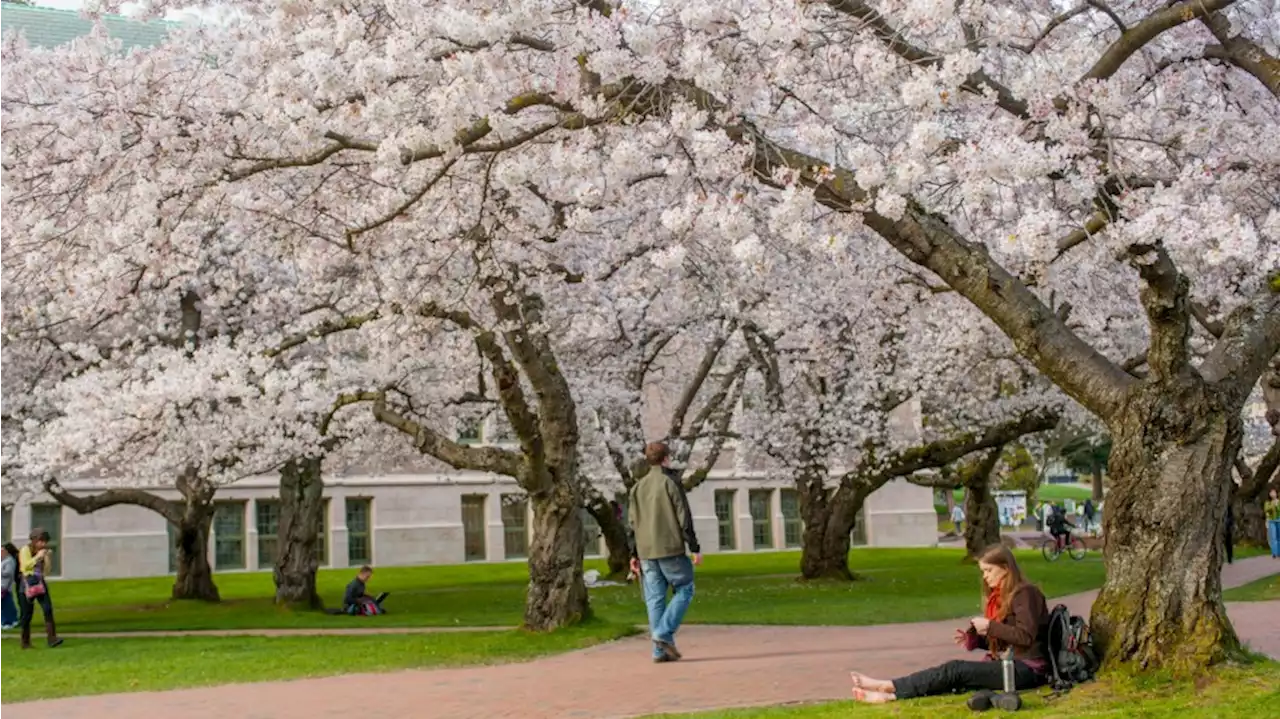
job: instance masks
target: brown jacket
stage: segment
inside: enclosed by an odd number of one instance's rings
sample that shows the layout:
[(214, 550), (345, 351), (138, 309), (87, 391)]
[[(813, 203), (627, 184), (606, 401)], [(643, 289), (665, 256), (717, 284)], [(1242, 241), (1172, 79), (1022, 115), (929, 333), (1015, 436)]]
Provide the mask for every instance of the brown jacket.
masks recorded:
[(1025, 584), (1014, 594), (1009, 613), (1002, 621), (990, 623), (986, 637), (980, 636), (970, 627), (966, 648), (990, 650), (991, 646), (988, 639), (995, 639), (1000, 652), (1007, 648), (1012, 648), (1016, 659), (1037, 663), (1045, 661), (1043, 642), (1049, 614), (1045, 596), (1039, 588), (1031, 584)]

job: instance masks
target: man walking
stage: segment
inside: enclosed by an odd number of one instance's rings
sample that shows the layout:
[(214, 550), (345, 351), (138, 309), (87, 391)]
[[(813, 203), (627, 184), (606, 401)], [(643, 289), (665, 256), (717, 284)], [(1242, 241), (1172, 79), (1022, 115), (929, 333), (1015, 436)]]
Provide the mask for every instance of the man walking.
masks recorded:
[[(647, 608), (655, 662), (675, 661), (681, 658), (674, 639), (694, 594), (694, 566), (701, 563), (700, 548), (693, 527), (692, 517), (682, 485), (668, 474), (669, 450), (665, 443), (656, 442), (646, 445), (645, 458), (650, 471), (631, 488), (627, 510), (632, 553), (631, 571), (640, 574), (643, 594)], [(671, 600), (667, 599), (668, 588), (672, 591)], [(686, 548), (692, 555), (692, 562), (686, 554)]]

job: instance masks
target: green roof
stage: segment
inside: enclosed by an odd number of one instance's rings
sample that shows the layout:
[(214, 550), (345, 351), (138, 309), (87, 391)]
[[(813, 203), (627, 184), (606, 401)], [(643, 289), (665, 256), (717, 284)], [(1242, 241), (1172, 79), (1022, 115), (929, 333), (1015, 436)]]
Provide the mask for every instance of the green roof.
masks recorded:
[[(91, 34), (95, 22), (81, 15), (79, 11), (58, 9), (4, 2), (0, 6), (0, 30), (5, 36), (14, 31), (23, 34), (32, 46), (53, 47), (67, 43), (77, 37)], [(100, 15), (109, 36), (122, 42), (124, 49), (153, 46), (162, 42), (173, 24), (162, 21), (143, 22), (116, 15)]]

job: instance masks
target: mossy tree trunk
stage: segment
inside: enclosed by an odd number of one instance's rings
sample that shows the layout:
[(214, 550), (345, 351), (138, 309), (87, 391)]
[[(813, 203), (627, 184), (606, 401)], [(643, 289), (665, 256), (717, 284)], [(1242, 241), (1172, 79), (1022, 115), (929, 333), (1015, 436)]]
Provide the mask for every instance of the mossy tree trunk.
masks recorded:
[(323, 523), (323, 493), (322, 460), (319, 456), (290, 460), (280, 469), (280, 514), (277, 534), (279, 551), (273, 574), (276, 587), (275, 604), (318, 610), (323, 605), (316, 588), (316, 575), (318, 566), (317, 543)]
[(1109, 475), (1113, 484), (1105, 518), (1107, 580), (1092, 610), (1092, 627), (1109, 661), (1182, 669), (1202, 667), (1238, 653), (1239, 645), (1222, 603), (1220, 571), (1225, 554), (1223, 527), (1232, 485), (1230, 469), (1243, 435), (1238, 407), (1222, 407), (1199, 381), (1175, 386), (1153, 387), (1135, 393), (1121, 418), (1110, 425), (1114, 444)]

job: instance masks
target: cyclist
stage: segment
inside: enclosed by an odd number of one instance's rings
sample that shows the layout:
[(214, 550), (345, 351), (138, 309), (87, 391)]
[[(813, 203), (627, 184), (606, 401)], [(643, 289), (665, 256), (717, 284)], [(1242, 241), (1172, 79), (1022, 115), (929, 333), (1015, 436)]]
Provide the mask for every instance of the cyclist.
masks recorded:
[(1069, 528), (1074, 529), (1075, 525), (1068, 521), (1065, 515), (1065, 512), (1061, 506), (1051, 506), (1050, 513), (1047, 522), (1050, 535), (1055, 539), (1058, 551), (1064, 550), (1071, 534)]

